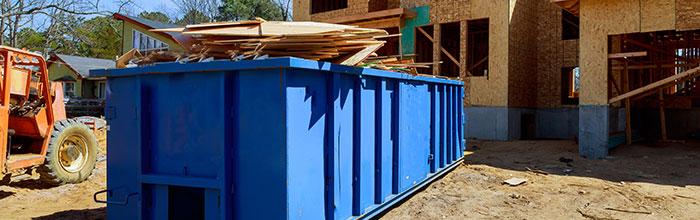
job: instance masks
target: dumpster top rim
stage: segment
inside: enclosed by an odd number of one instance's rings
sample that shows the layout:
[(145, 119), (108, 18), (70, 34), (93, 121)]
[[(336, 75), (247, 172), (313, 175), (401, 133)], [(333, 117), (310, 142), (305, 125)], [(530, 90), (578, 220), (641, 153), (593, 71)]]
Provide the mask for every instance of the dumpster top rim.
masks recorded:
[(279, 69), (288, 68), (305, 69), (326, 71), (357, 75), (373, 76), (406, 80), (458, 85), (463, 85), (462, 81), (428, 77), (424, 76), (415, 76), (408, 74), (394, 72), (367, 68), (348, 66), (319, 61), (314, 61), (291, 57), (285, 57), (281, 58), (272, 58), (261, 60), (231, 61), (227, 60), (182, 64), (174, 62), (166, 63), (159, 63), (150, 66), (115, 69), (94, 69), (90, 70), (90, 77), (105, 77), (109, 78), (140, 75), (178, 73), (193, 72), (208, 72), (238, 70), (269, 69)]

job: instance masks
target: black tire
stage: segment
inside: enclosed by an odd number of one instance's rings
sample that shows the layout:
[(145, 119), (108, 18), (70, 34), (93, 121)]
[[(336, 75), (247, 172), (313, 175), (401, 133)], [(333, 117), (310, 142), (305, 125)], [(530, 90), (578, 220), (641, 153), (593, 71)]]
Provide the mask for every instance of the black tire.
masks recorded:
[(54, 128), (47, 151), (45, 163), (37, 169), (40, 175), (41, 179), (54, 185), (58, 185), (70, 183), (78, 183), (87, 179), (91, 174), (96, 164), (97, 152), (98, 151), (96, 138), (91, 130), (84, 124), (78, 121), (70, 119), (54, 122)]

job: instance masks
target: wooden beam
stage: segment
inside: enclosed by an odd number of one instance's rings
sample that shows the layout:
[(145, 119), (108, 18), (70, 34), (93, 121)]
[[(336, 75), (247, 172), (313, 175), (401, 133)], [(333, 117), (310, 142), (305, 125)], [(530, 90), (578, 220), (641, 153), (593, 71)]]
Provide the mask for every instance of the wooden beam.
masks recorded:
[(634, 90), (610, 99), (608, 103), (613, 103), (621, 100), (635, 96), (645, 92), (659, 87), (669, 83), (672, 83), (677, 80), (689, 76), (695, 76), (700, 70), (700, 66), (692, 69), (666, 78), (647, 85), (643, 87)]
[(608, 59), (627, 58), (636, 57), (640, 57), (647, 56), (647, 52), (645, 51), (640, 51), (638, 52), (634, 52), (616, 53), (608, 54)]
[(620, 36), (621, 39), (629, 43), (634, 44), (641, 47), (664, 54), (675, 57), (675, 58), (688, 61), (698, 61), (698, 59), (692, 59), (677, 55), (677, 54), (669, 52), (647, 44), (631, 39), (624, 36)]
[(611, 82), (618, 93), (618, 94), (622, 94), (622, 91), (621, 90), (615, 81), (612, 75), (612, 74), (609, 73), (608, 76), (609, 81)]
[[(682, 79), (678, 80), (673, 83), (670, 83), (660, 87), (658, 88), (662, 89), (666, 89), (677, 85), (685, 82), (691, 79), (695, 78), (695, 76), (689, 76)], [(643, 94), (632, 97), (631, 98), (632, 101), (636, 101), (637, 100), (642, 99), (650, 95), (657, 93), (658, 92), (654, 90), (650, 90)], [(688, 96), (683, 96), (686, 97)]]
[[(685, 67), (695, 67), (699, 65), (700, 63), (689, 63), (687, 64), (663, 64), (659, 65), (659, 64), (639, 65), (634, 65), (628, 66), (628, 69), (632, 70), (647, 69), (668, 68)], [(612, 70), (621, 70), (624, 68), (620, 65), (617, 65), (613, 66)]]
[[(440, 50), (447, 55), (449, 59), (453, 62), (460, 68), (461, 68), (461, 66), (458, 60), (451, 55), (444, 47), (440, 46)], [(420, 32), (432, 42), (435, 43), (434, 39), (426, 32), (420, 27), (418, 26), (415, 28), (419, 30), (419, 32)], [(466, 73), (470, 76), (472, 76), (473, 75), (468, 72)]]
[(390, 17), (397, 17), (408, 18), (417, 16), (417, 12), (411, 9), (405, 8), (397, 8), (393, 9), (364, 13), (356, 15), (345, 16), (327, 19), (322, 22), (340, 24), (344, 24), (366, 20), (370, 20), (383, 18)]
[(348, 25), (352, 25), (357, 26), (363, 28), (372, 28), (379, 29), (396, 27), (400, 27), (400, 23), (401, 23), (400, 17), (395, 17), (391, 18), (387, 18), (385, 19), (373, 20), (355, 23), (345, 23)]
[[(625, 110), (626, 126), (625, 130), (626, 134), (626, 140), (628, 145), (632, 143), (631, 134), (631, 102), (629, 98), (625, 98)], [(625, 92), (629, 92), (629, 78), (628, 63), (626, 59), (624, 60), (623, 81), (623, 88)]]
[(662, 140), (664, 141), (668, 140), (667, 139), (666, 122), (665, 119), (664, 100), (663, 89), (659, 89), (658, 91), (659, 95), (660, 117), (660, 121), (661, 129)]
[(468, 72), (470, 72), (476, 67), (480, 65), (488, 60), (488, 55), (481, 60), (476, 63), (470, 68), (469, 67)]

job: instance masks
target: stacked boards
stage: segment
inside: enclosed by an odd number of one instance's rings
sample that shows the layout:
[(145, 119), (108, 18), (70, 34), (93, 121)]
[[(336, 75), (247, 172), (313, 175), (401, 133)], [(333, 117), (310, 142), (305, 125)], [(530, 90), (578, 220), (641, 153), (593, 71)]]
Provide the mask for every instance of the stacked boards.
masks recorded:
[(339, 64), (355, 66), (367, 58), (386, 42), (375, 39), (387, 35), (386, 31), (378, 29), (359, 28), (354, 26), (331, 24), (315, 22), (296, 22), (255, 20), (251, 21), (206, 23), (176, 28), (150, 30), (156, 32), (175, 32), (188, 37), (190, 44), (188, 49), (192, 52), (217, 59), (238, 59), (255, 58), (264, 56), (275, 57), (297, 57), (312, 60), (328, 61)]

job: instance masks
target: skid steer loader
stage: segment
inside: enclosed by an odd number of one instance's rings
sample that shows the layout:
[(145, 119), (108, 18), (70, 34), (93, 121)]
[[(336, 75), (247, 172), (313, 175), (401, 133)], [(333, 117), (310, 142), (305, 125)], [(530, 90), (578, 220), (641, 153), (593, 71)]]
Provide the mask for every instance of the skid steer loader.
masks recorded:
[(97, 143), (95, 135), (86, 125), (76, 120), (66, 118), (62, 88), (61, 84), (49, 82), (46, 62), (41, 55), (10, 47), (0, 46), (0, 69), (2, 73), (0, 77), (0, 179), (5, 183), (9, 183), (13, 176), (23, 172), (36, 170), (39, 174), (41, 179), (49, 183), (56, 185), (81, 182), (88, 178), (95, 166), (97, 154)]

